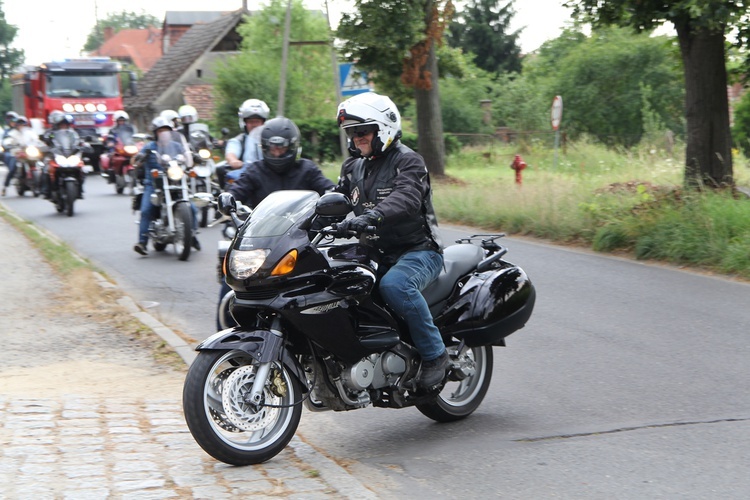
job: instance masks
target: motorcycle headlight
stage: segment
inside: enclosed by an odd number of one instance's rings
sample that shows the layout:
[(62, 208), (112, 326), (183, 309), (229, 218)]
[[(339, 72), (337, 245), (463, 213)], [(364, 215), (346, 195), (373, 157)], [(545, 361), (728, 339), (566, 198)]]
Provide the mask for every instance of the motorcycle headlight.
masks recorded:
[(228, 271), (235, 279), (245, 279), (255, 274), (264, 262), (269, 252), (267, 249), (254, 249), (252, 250), (235, 250), (230, 253), (228, 261)]
[(137, 154), (138, 150), (138, 148), (134, 145), (126, 145), (124, 148), (124, 152), (130, 155), (134, 155)]
[(37, 158), (40, 156), (40, 152), (38, 148), (34, 146), (29, 146), (25, 149), (26, 155), (30, 158)]
[(80, 157), (76, 155), (71, 155), (66, 159), (69, 165), (73, 166), (77, 166), (78, 165), (80, 161)]
[(210, 158), (211, 156), (211, 152), (207, 149), (202, 149), (200, 150), (199, 151), (199, 156), (204, 160), (206, 160)]
[(171, 165), (167, 171), (167, 175), (170, 180), (174, 181), (178, 181), (183, 178), (184, 173), (183, 169), (177, 165)]
[(55, 155), (55, 163), (60, 166), (63, 166), (67, 165), (67, 158), (62, 155)]

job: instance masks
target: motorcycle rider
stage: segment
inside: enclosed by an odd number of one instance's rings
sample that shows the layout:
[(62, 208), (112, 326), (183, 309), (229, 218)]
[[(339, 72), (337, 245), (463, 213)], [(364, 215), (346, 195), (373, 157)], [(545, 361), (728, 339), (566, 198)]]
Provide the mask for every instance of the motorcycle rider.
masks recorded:
[(349, 196), (353, 204), (354, 217), (337, 224), (339, 235), (345, 238), (350, 230), (360, 234), (369, 226), (378, 227), (375, 236), (361, 235), (362, 243), (371, 246), (379, 256), (380, 265), (378, 271), (380, 294), (390, 308), (405, 321), (415, 345), (423, 359), (418, 383), (427, 389), (441, 382), (449, 365), (449, 356), (421, 291), (437, 278), (443, 266), (442, 247), (432, 203), (432, 194), (428, 172), (424, 160), (420, 155), (401, 143), (401, 119), (397, 107), (388, 97), (369, 92), (354, 96), (339, 105), (337, 121), (350, 140), (349, 152), (352, 156), (343, 162), (337, 190)]
[[(53, 127), (43, 135), (43, 139), (46, 144), (52, 148), (56, 145), (55, 140), (55, 133), (64, 130), (69, 130), (74, 136), (74, 144), (80, 144), (81, 140), (77, 132), (72, 127), (74, 123), (74, 119), (72, 115), (66, 114), (62, 111), (58, 110), (53, 110), (48, 117), (48, 123)], [(45, 199), (50, 199), (52, 194), (51, 191), (57, 189), (57, 185), (51, 182), (50, 172), (46, 166), (41, 175), (41, 193)], [(83, 183), (86, 177), (82, 175), (79, 197), (83, 199)]]
[[(0, 192), (0, 196), (5, 196), (7, 188), (9, 185), (15, 174), (16, 168), (16, 159), (9, 149), (6, 149), (3, 154), (3, 162), (9, 170), (4, 181), (4, 184)], [(11, 137), (10, 132), (11, 130), (15, 130), (16, 126), (16, 120), (19, 116), (15, 111), (8, 111), (5, 115), (5, 126), (3, 129), (3, 138), (7, 137)]]
[(107, 142), (108, 150), (110, 153), (114, 152), (117, 139), (123, 134), (128, 134), (131, 138), (136, 132), (135, 127), (129, 123), (129, 114), (123, 110), (118, 110), (113, 114), (113, 118), (116, 124), (110, 130), (107, 137)]
[(218, 180), (221, 190), (225, 188), (227, 178), (233, 181), (237, 181), (247, 166), (263, 158), (263, 153), (260, 146), (260, 133), (261, 127), (269, 117), (270, 109), (266, 103), (258, 99), (250, 99), (243, 102), (238, 111), (239, 125), (243, 132), (235, 137), (227, 141), (225, 152), (227, 167), (219, 166), (216, 170)]
[[(144, 256), (148, 255), (147, 247), (149, 226), (154, 217), (157, 208), (151, 202), (151, 194), (155, 191), (152, 176), (147, 173), (154, 169), (163, 170), (159, 157), (164, 154), (174, 158), (181, 156), (185, 159), (189, 156), (188, 151), (182, 144), (173, 139), (173, 124), (167, 119), (158, 115), (152, 122), (151, 126), (155, 140), (145, 145), (137, 161), (143, 165), (139, 168), (144, 168), (146, 173), (143, 177), (144, 190), (142, 194), (140, 208), (141, 214), (139, 228), (139, 241), (134, 247), (134, 251)], [(193, 214), (193, 230), (197, 231), (197, 209), (194, 204), (190, 203)], [(196, 236), (193, 236), (192, 247), (200, 252), (201, 248)]]
[[(244, 171), (238, 180), (229, 187), (228, 192), (245, 205), (253, 208), (271, 193), (281, 190), (313, 190), (321, 195), (336, 188), (334, 183), (325, 177), (317, 165), (309, 159), (300, 158), (300, 132), (293, 120), (283, 117), (277, 117), (265, 122), (260, 137), (262, 159), (250, 164)], [(231, 288), (223, 281), (219, 297), (219, 303)], [(217, 312), (217, 329), (221, 329), (219, 322)]]
[(10, 156), (14, 159), (8, 162), (13, 166), (8, 165), (9, 171), (4, 184), (1, 194), (4, 196), (11, 180), (15, 175), (17, 168), (17, 160), (15, 156), (16, 152), (24, 149), (29, 146), (34, 146), (41, 147), (43, 144), (38, 136), (30, 126), (29, 120), (24, 115), (19, 115), (13, 122), (14, 128), (8, 131), (6, 137), (12, 138), (16, 145), (10, 152)]
[[(182, 144), (185, 151), (190, 152), (190, 146), (184, 134), (180, 133), (180, 120), (178, 112), (171, 109), (166, 109), (161, 112), (159, 116), (164, 118), (169, 121), (173, 130), (172, 139), (173, 140)], [(187, 168), (192, 168), (194, 162), (192, 155), (186, 154), (185, 160)]]

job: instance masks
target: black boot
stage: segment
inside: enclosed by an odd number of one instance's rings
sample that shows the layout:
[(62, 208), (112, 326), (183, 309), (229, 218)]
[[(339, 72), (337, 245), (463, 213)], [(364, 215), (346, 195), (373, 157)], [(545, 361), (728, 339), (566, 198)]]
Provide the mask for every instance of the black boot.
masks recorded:
[(424, 388), (429, 388), (438, 384), (445, 378), (447, 369), (449, 368), (450, 360), (447, 351), (443, 351), (443, 353), (436, 359), (428, 361), (423, 361), (420, 375), (418, 381), (419, 385)]

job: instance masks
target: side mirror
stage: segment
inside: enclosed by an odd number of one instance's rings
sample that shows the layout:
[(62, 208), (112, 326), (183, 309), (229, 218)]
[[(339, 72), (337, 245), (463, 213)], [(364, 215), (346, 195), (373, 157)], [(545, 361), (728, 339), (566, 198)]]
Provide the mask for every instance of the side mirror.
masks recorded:
[(352, 203), (348, 197), (341, 193), (332, 193), (334, 192), (322, 195), (316, 204), (316, 214), (324, 216), (346, 216), (352, 209)]
[(226, 137), (229, 135), (230, 131), (228, 128), (225, 127), (221, 129), (221, 131), (222, 137)]
[(218, 202), (218, 209), (221, 214), (228, 216), (237, 211), (237, 204), (235, 199), (233, 195), (229, 193), (224, 192), (219, 195)]

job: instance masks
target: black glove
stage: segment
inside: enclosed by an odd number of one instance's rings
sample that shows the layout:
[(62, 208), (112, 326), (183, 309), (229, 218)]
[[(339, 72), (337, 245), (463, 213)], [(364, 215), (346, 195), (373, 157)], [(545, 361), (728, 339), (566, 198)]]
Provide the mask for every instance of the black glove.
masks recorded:
[(337, 224), (336, 228), (338, 236), (343, 237), (349, 236), (348, 232), (353, 231), (358, 234), (361, 234), (369, 226), (379, 227), (384, 218), (383, 214), (377, 210), (366, 210), (363, 214), (343, 221)]

